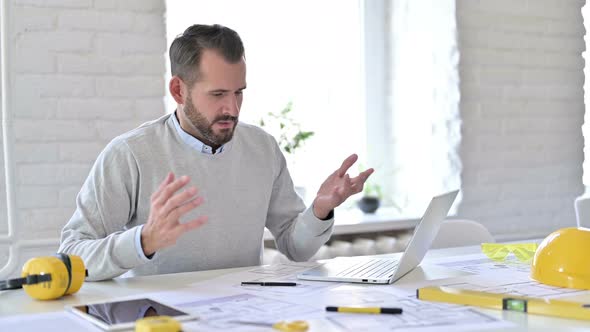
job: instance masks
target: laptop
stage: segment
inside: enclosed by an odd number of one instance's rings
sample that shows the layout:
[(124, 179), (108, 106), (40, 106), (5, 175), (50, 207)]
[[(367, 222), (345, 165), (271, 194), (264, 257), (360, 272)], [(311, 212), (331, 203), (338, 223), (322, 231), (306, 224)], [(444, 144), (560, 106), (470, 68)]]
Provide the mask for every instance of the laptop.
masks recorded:
[(421, 262), (437, 234), (441, 224), (445, 218), (459, 191), (455, 190), (438, 196), (433, 197), (421, 220), (416, 227), (413, 236), (401, 258), (393, 257), (350, 257), (336, 258), (309, 270), (301, 273), (296, 277), (305, 280), (381, 284), (391, 284), (405, 275), (416, 267)]

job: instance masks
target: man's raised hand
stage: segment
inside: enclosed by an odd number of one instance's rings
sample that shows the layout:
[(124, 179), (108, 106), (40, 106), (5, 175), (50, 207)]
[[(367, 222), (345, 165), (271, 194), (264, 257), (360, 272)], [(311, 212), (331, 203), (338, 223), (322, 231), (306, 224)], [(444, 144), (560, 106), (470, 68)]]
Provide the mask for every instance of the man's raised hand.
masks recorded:
[(374, 171), (372, 167), (362, 172), (356, 177), (352, 178), (346, 173), (351, 166), (357, 161), (358, 157), (355, 153), (344, 160), (340, 168), (330, 175), (321, 186), (313, 203), (313, 210), (316, 217), (322, 219), (326, 218), (333, 209), (343, 203), (346, 199), (352, 195), (362, 191), (365, 182)]
[(141, 244), (145, 255), (149, 256), (153, 254), (158, 250), (175, 244), (181, 235), (202, 225), (207, 221), (207, 216), (202, 216), (184, 223), (180, 223), (181, 217), (202, 204), (203, 198), (196, 195), (198, 190), (194, 187), (190, 187), (182, 192), (177, 192), (182, 188), (191, 180), (187, 175), (176, 179), (174, 175), (171, 171), (160, 185), (157, 191), (152, 194), (150, 212), (148, 219), (142, 230), (141, 237)]

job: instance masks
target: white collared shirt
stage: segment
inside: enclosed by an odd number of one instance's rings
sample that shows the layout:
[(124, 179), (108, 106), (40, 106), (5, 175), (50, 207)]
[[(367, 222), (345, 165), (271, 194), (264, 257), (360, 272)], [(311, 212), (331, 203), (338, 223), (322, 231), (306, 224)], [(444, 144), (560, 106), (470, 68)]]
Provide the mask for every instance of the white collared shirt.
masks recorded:
[[(213, 154), (213, 148), (205, 144), (198, 139), (184, 131), (181, 127), (175, 112), (172, 117), (174, 125), (179, 135), (184, 142), (191, 147), (197, 151), (207, 154)], [(215, 152), (216, 154), (223, 152), (224, 147), (222, 144)]]

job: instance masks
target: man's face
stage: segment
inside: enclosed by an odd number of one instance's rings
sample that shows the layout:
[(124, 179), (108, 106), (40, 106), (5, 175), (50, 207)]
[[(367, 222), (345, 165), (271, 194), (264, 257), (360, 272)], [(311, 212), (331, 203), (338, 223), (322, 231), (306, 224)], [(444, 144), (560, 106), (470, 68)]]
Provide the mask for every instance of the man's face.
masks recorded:
[(182, 110), (189, 121), (189, 132), (204, 143), (213, 147), (221, 146), (231, 140), (238, 121), (239, 114), (243, 98), (243, 91), (246, 87), (246, 65), (243, 59), (236, 63), (227, 63), (222, 56), (211, 50), (206, 50), (203, 54), (201, 60), (198, 79), (189, 90), (182, 106)]

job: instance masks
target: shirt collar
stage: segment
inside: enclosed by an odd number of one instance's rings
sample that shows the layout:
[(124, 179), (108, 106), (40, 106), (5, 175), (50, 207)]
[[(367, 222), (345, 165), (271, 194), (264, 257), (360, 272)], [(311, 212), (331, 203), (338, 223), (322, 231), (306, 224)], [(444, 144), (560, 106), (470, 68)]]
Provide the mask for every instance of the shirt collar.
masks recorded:
[[(213, 148), (205, 144), (193, 136), (184, 131), (180, 125), (175, 111), (172, 115), (174, 125), (178, 134), (185, 143), (195, 150), (205, 154), (213, 154)], [(224, 149), (224, 144), (217, 149), (216, 154), (221, 153)]]

